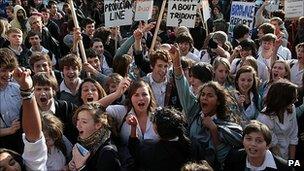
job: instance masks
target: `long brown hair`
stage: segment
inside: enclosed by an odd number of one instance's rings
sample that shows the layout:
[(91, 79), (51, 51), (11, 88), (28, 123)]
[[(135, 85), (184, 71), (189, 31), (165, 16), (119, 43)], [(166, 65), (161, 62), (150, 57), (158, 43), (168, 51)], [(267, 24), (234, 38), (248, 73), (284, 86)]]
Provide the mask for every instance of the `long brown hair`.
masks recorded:
[(156, 108), (157, 107), (155, 98), (151, 88), (149, 84), (142, 80), (138, 80), (138, 81), (132, 83), (129, 88), (128, 93), (127, 100), (126, 98), (125, 107), (126, 105), (129, 112), (133, 107), (133, 105), (131, 99), (133, 95), (134, 94), (135, 94), (138, 88), (145, 87), (147, 88), (151, 99), (148, 107), (148, 113), (151, 112), (153, 112)]
[(274, 115), (278, 116), (280, 121), (282, 121), (283, 115), (282, 115), (288, 107), (288, 106), (292, 104), (296, 101), (297, 97), (297, 86), (286, 79), (281, 79), (276, 82), (272, 84), (268, 92), (266, 97), (265, 104), (266, 108), (264, 112), (267, 115)]
[(58, 118), (54, 115), (50, 113), (46, 113), (48, 114), (44, 114), (42, 118), (42, 128), (43, 132), (53, 139), (55, 147), (59, 149), (66, 157), (67, 154), (66, 147), (64, 143), (63, 142), (63, 128), (64, 126), (60, 119)]
[(218, 82), (212, 81), (210, 81), (206, 83), (200, 88), (200, 90), (198, 94), (198, 100), (201, 98), (203, 90), (205, 87), (209, 87), (213, 89), (214, 90), (217, 97), (218, 105), (216, 109), (216, 116), (220, 119), (225, 120), (229, 119), (227, 117), (227, 112), (229, 111), (227, 106), (228, 102), (227, 104), (229, 97), (228, 99), (229, 94), (228, 93), (224, 88), (225, 87), (221, 86)]

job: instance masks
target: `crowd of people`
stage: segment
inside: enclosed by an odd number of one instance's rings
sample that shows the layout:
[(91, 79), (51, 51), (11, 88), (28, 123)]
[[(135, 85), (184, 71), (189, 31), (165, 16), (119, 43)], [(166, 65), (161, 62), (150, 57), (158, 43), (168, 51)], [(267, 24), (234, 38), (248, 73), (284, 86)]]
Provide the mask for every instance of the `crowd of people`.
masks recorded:
[[(103, 1), (97, 0), (75, 0), (74, 4), (80, 28), (75, 28), (70, 6), (66, 1), (46, 0), (16, 0), (10, 1), (0, 0), (0, 171), (11, 170), (72, 170), (107, 170), (111, 171), (168, 170), (176, 171), (219, 170), (276, 170), (283, 171), (303, 169), (304, 159), (304, 16), (294, 19), (287, 19), (281, 2), (277, 11), (267, 11), (268, 0), (256, 5), (254, 29), (250, 30), (248, 26), (243, 24), (235, 25), (230, 42), (227, 34), (231, 1), (223, 0), (209, 0), (210, 18), (204, 22), (198, 10), (194, 28), (166, 26), (167, 9), (163, 15), (158, 32), (153, 36), (162, 1), (154, 1), (151, 20), (135, 22), (130, 26), (113, 27), (109, 28), (105, 27)], [(84, 43), (86, 61), (80, 52), (79, 41)], [(293, 167), (288, 165), (287, 160), (299, 161), (301, 166)], [(152, 46), (152, 39), (156, 35), (156, 42)]]

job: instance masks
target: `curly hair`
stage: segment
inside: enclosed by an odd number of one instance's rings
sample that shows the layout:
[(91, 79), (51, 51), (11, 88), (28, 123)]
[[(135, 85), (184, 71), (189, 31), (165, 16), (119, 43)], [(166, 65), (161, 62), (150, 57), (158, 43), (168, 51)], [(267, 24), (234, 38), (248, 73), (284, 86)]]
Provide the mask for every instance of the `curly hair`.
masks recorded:
[(227, 108), (229, 98), (228, 97), (229, 95), (227, 91), (217, 82), (213, 81), (210, 81), (206, 83), (200, 88), (200, 90), (198, 94), (198, 100), (201, 98), (203, 91), (204, 88), (209, 87), (213, 89), (214, 90), (217, 97), (218, 104), (216, 108), (216, 115), (219, 119), (223, 120), (227, 120), (228, 119), (228, 115), (227, 115), (229, 110), (228, 107)]

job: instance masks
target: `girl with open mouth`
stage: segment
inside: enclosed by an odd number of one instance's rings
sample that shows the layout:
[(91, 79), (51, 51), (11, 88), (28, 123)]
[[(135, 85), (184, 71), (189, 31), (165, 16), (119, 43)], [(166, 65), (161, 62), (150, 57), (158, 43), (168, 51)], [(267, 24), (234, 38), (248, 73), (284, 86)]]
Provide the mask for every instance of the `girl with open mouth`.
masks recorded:
[(147, 83), (142, 80), (138, 81), (134, 82), (130, 85), (125, 105), (112, 105), (108, 106), (106, 110), (108, 114), (118, 121), (118, 132), (120, 139), (120, 146), (118, 147), (121, 158), (122, 166), (123, 168), (127, 169), (135, 168), (134, 160), (129, 152), (127, 145), (131, 130), (131, 126), (126, 122), (130, 116), (135, 116), (138, 122), (136, 129), (138, 134), (139, 141), (148, 140), (157, 141), (158, 137), (153, 128), (153, 125), (149, 117), (156, 108), (156, 101), (153, 95), (151, 88)]
[(95, 80), (90, 78), (85, 78), (87, 79), (84, 79), (80, 86), (79, 91), (79, 100), (81, 103), (82, 104), (86, 104), (90, 102), (95, 102), (102, 98), (106, 96), (106, 92), (105, 91), (99, 83)]
[(254, 69), (250, 66), (242, 66), (237, 72), (235, 80), (235, 86), (237, 91), (234, 95), (237, 101), (239, 106), (242, 110), (242, 115), (241, 117), (248, 121), (252, 119), (256, 119), (259, 113), (261, 108), (261, 104), (260, 97), (257, 90), (258, 82), (257, 75)]
[(99, 103), (91, 103), (85, 104), (79, 107), (74, 116), (74, 122), (79, 132), (78, 140), (78, 144), (73, 147), (72, 156), (72, 160), (68, 163), (69, 170), (111, 170), (116, 171), (120, 170), (120, 163), (118, 157), (117, 150), (116, 146), (112, 142), (111, 137), (111, 133), (106, 113), (102, 106), (101, 107)]
[(286, 61), (282, 60), (278, 60), (273, 63), (273, 64), (270, 71), (270, 77), (269, 81), (268, 81), (261, 85), (260, 90), (260, 94), (263, 99), (265, 99), (269, 89), (271, 85), (277, 81), (281, 78), (282, 78), (286, 79), (290, 81), (291, 75), (290, 67)]
[[(230, 122), (228, 103), (229, 102), (228, 93), (219, 83), (210, 81), (202, 85), (196, 96), (191, 92), (189, 84), (182, 71), (179, 48), (175, 45), (170, 48), (170, 54), (173, 61), (173, 65), (175, 77), (175, 82), (182, 107), (188, 121), (189, 135), (192, 144), (192, 155), (193, 159), (198, 160), (206, 159), (212, 166), (215, 170), (219, 170), (223, 168), (223, 165), (219, 164), (224, 162), (226, 156), (232, 148), (231, 142), (237, 146), (241, 144), (242, 129), (240, 125)], [(225, 134), (225, 130), (229, 130), (230, 134), (234, 134), (233, 138), (227, 141), (227, 139), (221, 135)], [(233, 128), (229, 127), (233, 125)]]

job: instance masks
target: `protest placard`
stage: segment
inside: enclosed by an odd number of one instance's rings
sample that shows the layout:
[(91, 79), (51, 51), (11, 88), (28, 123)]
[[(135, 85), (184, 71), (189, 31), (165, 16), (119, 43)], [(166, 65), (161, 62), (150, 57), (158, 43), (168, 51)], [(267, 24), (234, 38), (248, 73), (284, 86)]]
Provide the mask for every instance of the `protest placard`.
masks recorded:
[(131, 25), (133, 17), (132, 4), (131, 0), (105, 0), (104, 3), (105, 21), (105, 27), (110, 27), (126, 25)]
[(207, 21), (210, 17), (210, 9), (208, 0), (203, 0), (201, 3), (202, 7), (203, 15), (204, 22), (208, 22)]
[(134, 20), (137, 21), (147, 21), (151, 18), (152, 14), (153, 2), (153, 0), (137, 0), (136, 3), (135, 13)]
[(231, 40), (234, 27), (239, 24), (243, 24), (248, 25), (251, 31), (253, 28), (255, 13), (255, 3), (253, 2), (245, 2), (233, 1), (231, 6), (230, 17), (230, 22), (228, 32), (229, 39)]
[(302, 16), (304, 16), (304, 0), (286, 0), (284, 6), (285, 4), (284, 8), (285, 12), (285, 18), (296, 18)]
[(185, 26), (191, 28), (193, 28), (195, 23), (196, 12), (198, 4), (201, 1), (199, 0), (169, 0), (168, 5), (167, 22), (167, 26), (174, 26), (172, 27), (180, 26)]

